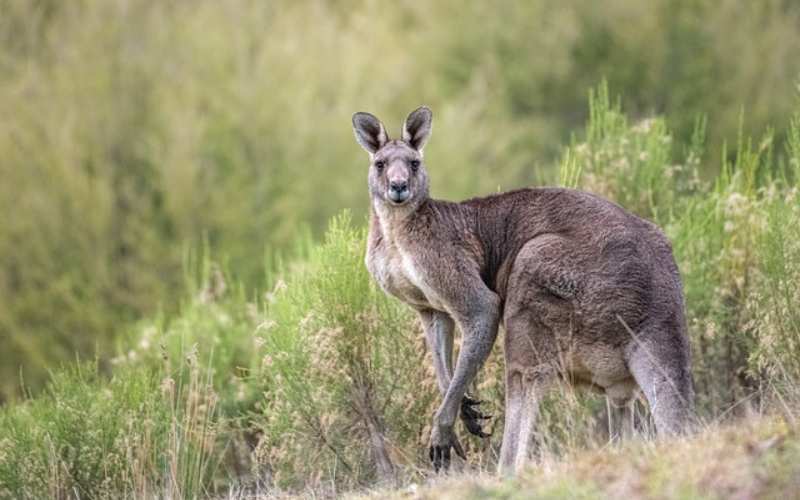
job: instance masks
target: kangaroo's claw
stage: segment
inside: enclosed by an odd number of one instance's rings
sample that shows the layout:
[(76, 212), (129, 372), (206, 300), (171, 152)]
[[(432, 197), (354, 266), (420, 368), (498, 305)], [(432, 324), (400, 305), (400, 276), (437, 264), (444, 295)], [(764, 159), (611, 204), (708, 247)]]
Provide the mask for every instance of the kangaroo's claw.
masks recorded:
[(451, 460), (451, 447), (459, 457), (466, 460), (466, 455), (458, 440), (451, 430), (449, 435), (446, 439), (441, 440), (440, 444), (432, 444), (429, 448), (429, 456), (434, 468), (435, 472), (445, 472), (449, 469)]
[(480, 420), (489, 420), (493, 415), (485, 415), (473, 407), (482, 404), (482, 401), (473, 399), (468, 396), (464, 396), (462, 400), (460, 411), (461, 418), (469, 432), (474, 435), (483, 438), (491, 436), (491, 433), (487, 433), (483, 431)]

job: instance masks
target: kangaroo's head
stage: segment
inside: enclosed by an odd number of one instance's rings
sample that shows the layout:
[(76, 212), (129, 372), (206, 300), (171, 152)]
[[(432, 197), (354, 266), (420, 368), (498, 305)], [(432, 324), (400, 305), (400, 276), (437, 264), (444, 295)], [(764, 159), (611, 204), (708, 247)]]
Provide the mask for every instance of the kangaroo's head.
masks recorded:
[(392, 210), (415, 208), (428, 197), (428, 177), (423, 160), (423, 148), (431, 133), (432, 114), (429, 108), (423, 106), (410, 113), (403, 124), (401, 140), (390, 140), (383, 124), (372, 114), (363, 112), (355, 113), (352, 120), (356, 138), (359, 144), (369, 153), (370, 165), (368, 177), (370, 193), (374, 203), (383, 209)]

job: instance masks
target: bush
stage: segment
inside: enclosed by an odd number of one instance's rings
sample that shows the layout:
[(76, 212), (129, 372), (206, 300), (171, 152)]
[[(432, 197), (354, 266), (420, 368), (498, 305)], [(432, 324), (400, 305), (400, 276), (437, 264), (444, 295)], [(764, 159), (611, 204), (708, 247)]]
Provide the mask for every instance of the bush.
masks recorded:
[(119, 368), (109, 381), (99, 377), (96, 364), (79, 364), (55, 373), (44, 395), (26, 403), (4, 408), (0, 414), (0, 498), (141, 498), (149, 496), (196, 498), (208, 484), (210, 468), (210, 453), (216, 438), (214, 395), (198, 376), (196, 367), (190, 379), (165, 377), (148, 367)]
[(353, 486), (377, 478), (390, 482), (396, 477), (396, 464), (413, 465), (426, 460), (421, 452), (436, 392), (421, 330), (416, 319), (406, 307), (387, 297), (372, 281), (364, 265), (365, 230), (353, 228), (349, 216), (343, 214), (332, 221), (323, 244), (313, 249), (306, 263), (279, 286), (266, 309), (267, 322), (259, 333), (264, 348), (263, 369), (265, 396), (261, 426), (264, 436), (257, 451), (259, 463), (278, 484), (300, 486), (334, 480), (336, 484)]

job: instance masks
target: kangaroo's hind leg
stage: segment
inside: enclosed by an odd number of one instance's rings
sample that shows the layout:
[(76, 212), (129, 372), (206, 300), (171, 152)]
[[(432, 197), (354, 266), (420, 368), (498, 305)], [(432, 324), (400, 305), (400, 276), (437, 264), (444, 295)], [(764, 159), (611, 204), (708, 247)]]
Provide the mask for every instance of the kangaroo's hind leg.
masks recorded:
[(609, 441), (616, 442), (623, 440), (629, 439), (635, 434), (634, 417), (634, 408), (635, 400), (628, 398), (614, 398), (606, 396), (606, 402), (608, 421), (608, 427)]
[(671, 323), (667, 322), (656, 328), (651, 327), (643, 328), (640, 334), (635, 335), (630, 346), (628, 364), (631, 372), (646, 398), (654, 418), (658, 435), (673, 435), (687, 432), (692, 424), (693, 412), (693, 391), (689, 357), (688, 342), (680, 329), (670, 327)]
[(549, 234), (530, 241), (518, 253), (508, 279), (506, 301), (503, 320), (505, 332), (506, 395), (506, 412), (500, 468), (502, 473), (508, 474), (519, 470), (528, 459), (540, 402), (545, 394), (557, 381), (564, 360), (559, 348), (557, 334), (570, 336), (573, 316), (571, 302), (563, 295), (568, 295), (569, 286), (547, 287), (548, 283), (564, 283), (555, 277), (565, 262), (562, 237)]
[(500, 457), (500, 472), (505, 475), (517, 472), (524, 466), (530, 456), (536, 422), (538, 415), (540, 401), (552, 385), (554, 378), (547, 367), (540, 371), (535, 369), (523, 370), (512, 369), (506, 373), (506, 410), (503, 439)]
[(553, 361), (557, 358), (555, 350), (549, 348), (553, 343), (550, 335), (542, 335), (543, 325), (532, 317), (531, 312), (507, 315), (505, 320), (506, 402), (503, 440), (500, 457), (500, 472), (507, 475), (519, 471), (529, 459), (540, 401), (557, 380), (557, 368)]

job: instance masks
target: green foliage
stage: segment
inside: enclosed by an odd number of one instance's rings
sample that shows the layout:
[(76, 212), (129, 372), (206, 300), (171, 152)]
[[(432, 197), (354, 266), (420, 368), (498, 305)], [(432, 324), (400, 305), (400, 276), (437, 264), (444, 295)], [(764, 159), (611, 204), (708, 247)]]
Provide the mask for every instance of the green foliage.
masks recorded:
[[(353, 111), (364, 109), (379, 113), (395, 136), (405, 113), (424, 102), (435, 109), (435, 136), (426, 152), (436, 196), (458, 198), (555, 179), (551, 162), (572, 130), (586, 120), (585, 91), (604, 77), (624, 96), (622, 104), (632, 117), (664, 114), (628, 144), (612, 147), (615, 160), (629, 162), (623, 201), (646, 213), (670, 201), (642, 198), (636, 183), (643, 183), (655, 198), (673, 195), (652, 191), (657, 162), (690, 142), (698, 112), (708, 115), (708, 149), (716, 159), (724, 139), (737, 134), (741, 107), (745, 105), (747, 136), (774, 124), (777, 140), (786, 133), (795, 81), (800, 68), (797, 6), (784, 1), (618, 0), (603, 2), (539, 0), (465, 4), (448, 0), (429, 5), (406, 3), (387, 8), (372, 2), (211, 1), (167, 2), (144, 0), (60, 2), (56, 1), (0, 0), (0, 114), (7, 118), (0, 126), (0, 332), (5, 345), (0, 361), (0, 398), (7, 399), (18, 393), (20, 371), (28, 387), (41, 387), (49, 367), (78, 353), (106, 358), (121, 335), (135, 321), (159, 311), (173, 315), (182, 296), (184, 248), (206, 243), (248, 290), (263, 290), (264, 250), (287, 249), (302, 224), (319, 236), (331, 216), (346, 207), (359, 219), (367, 209), (362, 188), (367, 159), (353, 141), (348, 122)], [(591, 147), (620, 140), (618, 121), (599, 124)], [(714, 174), (716, 163), (697, 165), (701, 177)], [(646, 161), (634, 156), (643, 150), (652, 154)], [(645, 145), (668, 137), (672, 144)]]
[(381, 474), (381, 479), (392, 479), (393, 469), (376, 470), (377, 455), (411, 464), (424, 461), (418, 441), (428, 422), (419, 416), (430, 414), (435, 388), (419, 326), (408, 309), (385, 295), (372, 281), (364, 266), (365, 230), (353, 228), (349, 215), (342, 215), (332, 221), (323, 244), (313, 249), (306, 263), (279, 286), (266, 308), (267, 323), (259, 332), (264, 348), (263, 368), (264, 402), (261, 426), (264, 436), (257, 451), (259, 463), (277, 483), (301, 486), (311, 481), (335, 478), (337, 483), (354, 485)]
[(109, 381), (100, 378), (95, 364), (78, 364), (55, 373), (44, 394), (26, 403), (4, 408), (0, 414), (0, 498), (141, 498), (149, 496), (196, 498), (203, 492), (209, 477), (209, 451), (215, 437), (215, 430), (211, 424), (214, 410), (212, 394), (196, 375), (188, 379), (159, 378), (159, 373), (147, 367), (120, 367)]
[(612, 104), (609, 97), (607, 84), (603, 82), (596, 91), (590, 92), (590, 115), (587, 124), (585, 142), (574, 144), (564, 152), (561, 169), (562, 183), (570, 187), (588, 186), (589, 190), (614, 200), (636, 213), (657, 219), (659, 207), (667, 208), (674, 205), (674, 197), (680, 193), (674, 189), (663, 189), (664, 178), (680, 174), (684, 167), (670, 165), (672, 138), (667, 131), (665, 121), (659, 118), (645, 119), (633, 126), (629, 126), (627, 117), (621, 112), (620, 103)]

